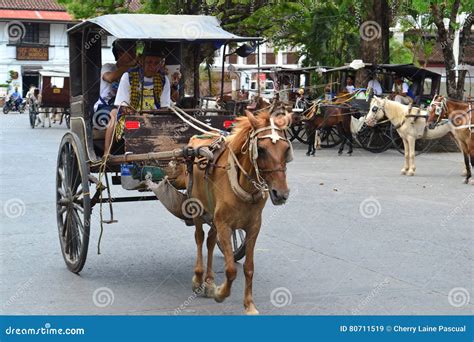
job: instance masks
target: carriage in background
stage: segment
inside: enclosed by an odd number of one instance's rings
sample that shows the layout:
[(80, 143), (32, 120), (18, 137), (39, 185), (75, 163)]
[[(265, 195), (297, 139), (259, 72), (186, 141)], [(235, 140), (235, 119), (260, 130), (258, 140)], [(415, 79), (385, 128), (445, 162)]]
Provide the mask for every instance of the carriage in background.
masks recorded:
[(35, 128), (35, 124), (37, 120), (37, 115), (44, 114), (45, 118), (50, 115), (61, 115), (60, 123), (65, 122), (67, 127), (70, 128), (70, 88), (69, 73), (64, 70), (42, 70), (39, 72), (40, 76), (40, 82), (39, 86), (40, 92), (40, 99), (39, 103), (34, 103), (30, 104), (29, 117), (31, 128)]
[[(211, 126), (217, 131), (224, 130), (225, 123), (234, 119), (234, 114), (218, 109), (206, 109), (185, 105), (199, 103), (199, 71), (201, 50), (212, 51), (231, 43), (260, 40), (256, 38), (239, 37), (222, 29), (216, 18), (207, 16), (150, 15), (145, 14), (120, 14), (101, 16), (84, 21), (69, 30), (71, 131), (64, 135), (59, 147), (57, 166), (56, 197), (57, 219), (61, 249), (66, 264), (70, 271), (77, 273), (83, 268), (87, 255), (92, 215), (92, 209), (106, 204), (110, 209), (110, 220), (104, 220), (100, 214), (100, 224), (115, 222), (111, 203), (134, 201), (157, 200), (155, 195), (144, 195), (146, 180), (158, 181), (166, 176), (171, 184), (180, 172), (185, 161), (199, 157), (209, 157), (203, 151), (186, 148), (190, 137)], [(122, 140), (113, 146), (109, 157), (104, 159), (104, 138), (105, 128), (102, 121), (92, 109), (99, 95), (99, 81), (102, 62), (100, 37), (106, 34), (121, 40), (158, 42), (167, 56), (167, 70), (177, 67), (185, 71), (183, 83), (192, 83), (191, 91), (181, 89), (177, 107), (148, 111), (138, 111), (126, 116)], [(237, 261), (244, 256), (245, 236), (241, 230), (236, 230), (233, 237), (234, 256)], [(126, 190), (140, 190), (139, 196), (112, 197), (111, 185), (122, 185)], [(192, 31), (198, 26), (199, 32)], [(191, 79), (186, 79), (186, 75), (191, 75)], [(180, 192), (175, 196), (185, 196)]]
[[(368, 93), (366, 88), (369, 80), (375, 75), (382, 87), (383, 92), (380, 97), (390, 96), (395, 74), (399, 75), (408, 81), (413, 98), (413, 106), (423, 108), (427, 107), (435, 95), (439, 92), (441, 79), (441, 75), (423, 68), (416, 67), (412, 64), (381, 64), (377, 65), (365, 63), (357, 60), (348, 65), (340, 67), (311, 67), (285, 71), (287, 73), (295, 73), (298, 78), (300, 74), (315, 72), (319, 85), (312, 87), (308, 82), (298, 86), (308, 89), (312, 92), (312, 98), (322, 100), (332, 106), (349, 106), (351, 110), (361, 116), (365, 116), (368, 111), (372, 94)], [(372, 127), (363, 124), (356, 134), (356, 140), (361, 147), (371, 152), (378, 153), (393, 147), (402, 152), (401, 141), (396, 131), (388, 121)], [(326, 140), (326, 144), (322, 143), (322, 147), (336, 146), (341, 142), (341, 138), (336, 130), (328, 130), (321, 138)], [(296, 125), (292, 130), (300, 141), (307, 144), (307, 138), (302, 126)], [(350, 76), (355, 80), (356, 91), (352, 94), (348, 94), (345, 90), (346, 79)], [(431, 141), (425, 144), (421, 139), (417, 144), (419, 150), (427, 150), (437, 142)], [(325, 85), (329, 86), (331, 94), (335, 95), (332, 101), (324, 101), (324, 91)], [(310, 80), (312, 76), (305, 76), (304, 80)]]

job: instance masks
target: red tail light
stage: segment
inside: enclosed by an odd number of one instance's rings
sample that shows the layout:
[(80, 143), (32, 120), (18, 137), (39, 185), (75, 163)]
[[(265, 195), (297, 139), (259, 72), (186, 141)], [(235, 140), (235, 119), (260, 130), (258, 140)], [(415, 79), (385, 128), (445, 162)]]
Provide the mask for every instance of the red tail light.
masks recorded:
[(140, 122), (138, 121), (126, 121), (125, 124), (125, 129), (129, 130), (133, 130), (141, 128), (140, 127)]
[(233, 125), (235, 122), (236, 124), (236, 120), (225, 120), (223, 124), (224, 128), (227, 129)]

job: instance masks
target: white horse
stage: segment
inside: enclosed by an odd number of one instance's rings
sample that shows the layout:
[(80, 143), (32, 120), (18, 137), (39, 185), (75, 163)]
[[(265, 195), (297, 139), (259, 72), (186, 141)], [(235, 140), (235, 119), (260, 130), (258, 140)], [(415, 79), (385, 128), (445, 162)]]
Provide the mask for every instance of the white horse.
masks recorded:
[(434, 129), (428, 129), (427, 124), (428, 112), (424, 110), (399, 103), (391, 100), (374, 97), (371, 102), (369, 112), (365, 118), (366, 125), (373, 127), (379, 121), (385, 117), (393, 124), (399, 135), (403, 139), (405, 160), (404, 166), (401, 170), (401, 174), (411, 176), (415, 174), (416, 167), (415, 164), (415, 143), (417, 139), (424, 139), (429, 140), (438, 139), (449, 133), (452, 129), (451, 124), (447, 124), (438, 126)]

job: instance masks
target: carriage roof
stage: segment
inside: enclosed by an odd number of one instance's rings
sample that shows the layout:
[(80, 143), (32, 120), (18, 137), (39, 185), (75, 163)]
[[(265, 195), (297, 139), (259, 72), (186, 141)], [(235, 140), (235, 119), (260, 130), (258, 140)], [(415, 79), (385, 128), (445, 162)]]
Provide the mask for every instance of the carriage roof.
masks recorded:
[(118, 39), (141, 40), (148, 40), (204, 42), (214, 41), (227, 42), (237, 42), (262, 40), (258, 37), (242, 37), (224, 30), (220, 25), (218, 19), (212, 16), (198, 15), (168, 15), (146, 14), (114, 14), (112, 15), (105, 15), (85, 20), (68, 30), (68, 33), (73, 33), (88, 27), (99, 27)]
[(356, 71), (362, 69), (366, 69), (378, 72), (395, 73), (401, 76), (406, 77), (413, 79), (422, 79), (427, 77), (434, 79), (440, 79), (441, 75), (435, 72), (422, 68), (418, 67), (413, 64), (379, 64), (363, 63), (353, 65), (347, 65), (326, 70), (325, 73), (329, 73), (341, 71)]

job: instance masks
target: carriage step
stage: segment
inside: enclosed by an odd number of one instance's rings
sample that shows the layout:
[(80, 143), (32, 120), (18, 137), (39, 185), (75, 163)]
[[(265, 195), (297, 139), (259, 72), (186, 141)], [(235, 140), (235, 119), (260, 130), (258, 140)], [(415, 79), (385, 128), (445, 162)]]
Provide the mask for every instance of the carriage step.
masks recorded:
[(116, 223), (119, 221), (117, 220), (102, 220), (102, 223), (109, 224)]

